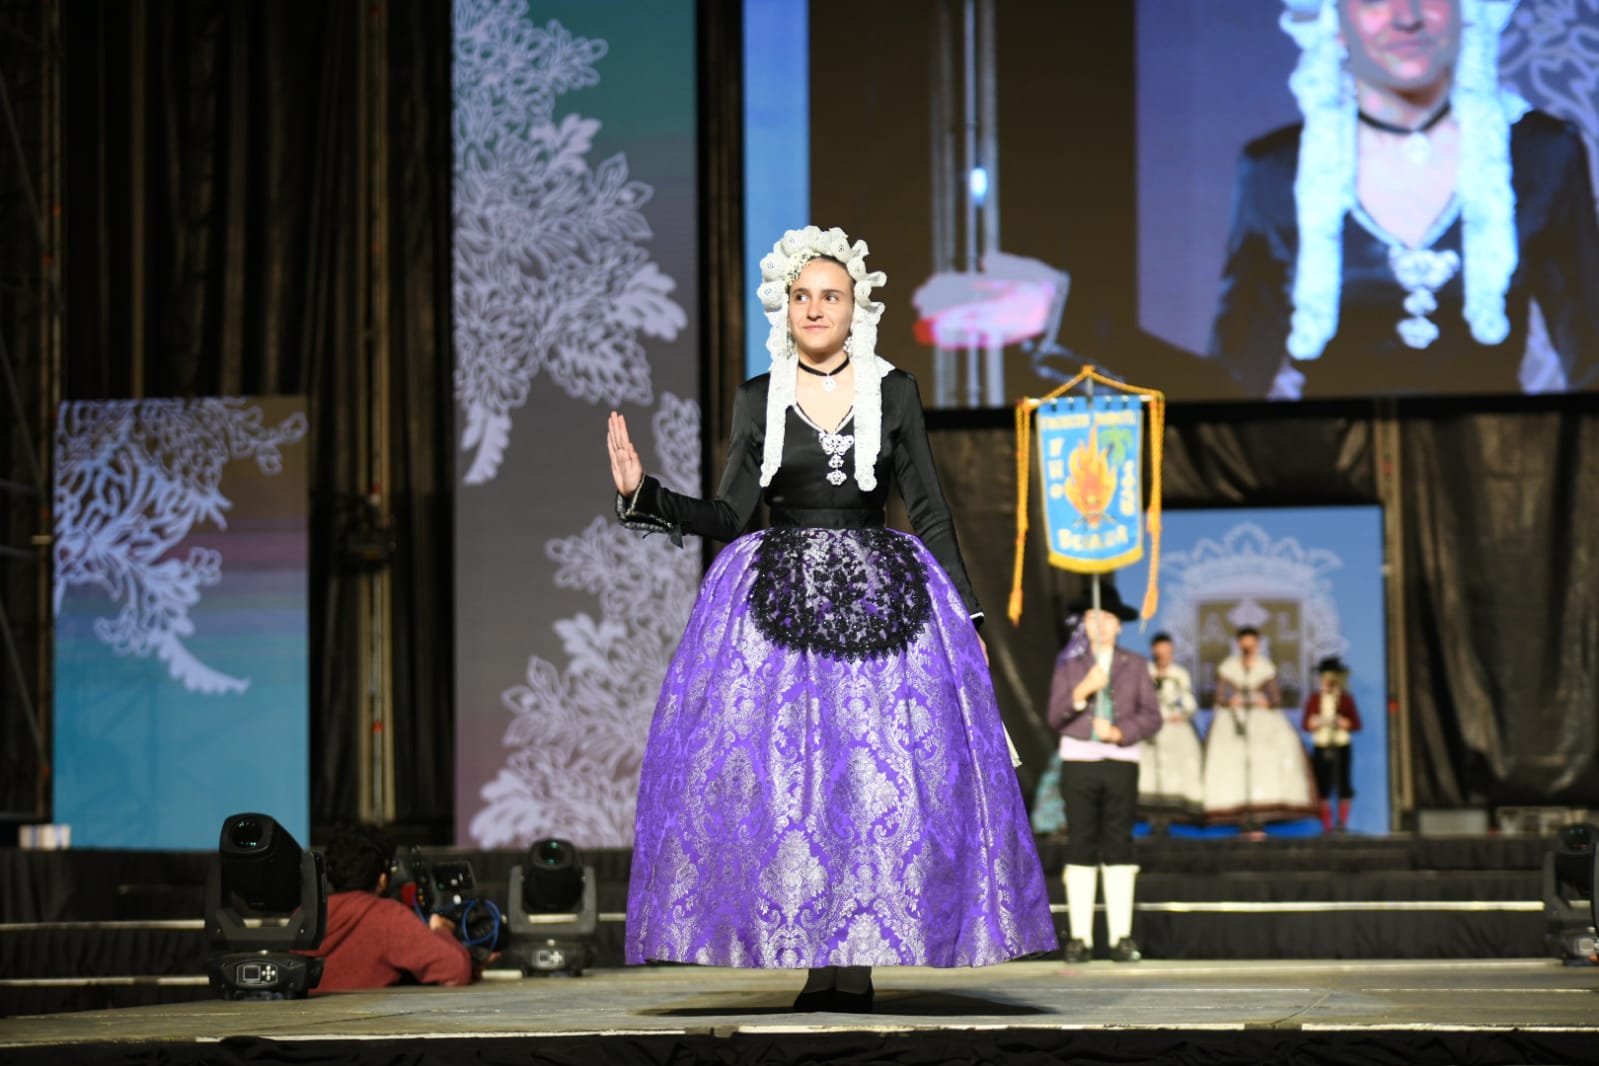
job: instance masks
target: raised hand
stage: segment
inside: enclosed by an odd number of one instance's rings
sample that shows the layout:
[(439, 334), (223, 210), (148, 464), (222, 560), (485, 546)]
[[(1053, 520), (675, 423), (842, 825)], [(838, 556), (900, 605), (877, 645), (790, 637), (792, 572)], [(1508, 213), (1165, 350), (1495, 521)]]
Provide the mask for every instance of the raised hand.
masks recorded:
[(625, 419), (621, 414), (613, 410), (609, 414), (607, 440), (611, 470), (617, 491), (625, 497), (631, 497), (644, 477), (642, 462), (630, 439)]

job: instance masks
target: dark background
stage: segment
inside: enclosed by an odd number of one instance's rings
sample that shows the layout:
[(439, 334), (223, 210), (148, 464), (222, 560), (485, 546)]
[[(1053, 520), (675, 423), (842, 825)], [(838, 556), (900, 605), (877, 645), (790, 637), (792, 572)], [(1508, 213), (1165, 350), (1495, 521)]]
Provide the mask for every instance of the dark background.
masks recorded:
[[(395, 691), (399, 819), (419, 836), (446, 841), (453, 816), (452, 682), (449, 5), (435, 2), (385, 3), (384, 77), (364, 78), (356, 58), (374, 5), (357, 2), (62, 3), (54, 33), (39, 3), (2, 0), (0, 61), (21, 147), (1, 157), (0, 330), (16, 383), (0, 410), (4, 472), (7, 546), (49, 525), (40, 508), (52, 358), (59, 399), (303, 392), (312, 410), (312, 817), (317, 826), (354, 817), (359, 703), (350, 665), (358, 651), (353, 591), (360, 577), (339, 563), (365, 487), (355, 463), (372, 400), (368, 358), (379, 331), (395, 353), (384, 426), (393, 451)], [(1168, 506), (1382, 503), (1388, 508), (1393, 601), (1392, 653), (1409, 671), (1398, 701), (1417, 808), (1540, 802), (1599, 806), (1599, 558), (1598, 417), (1578, 398), (1351, 403), (1334, 406), (1177, 405), (1169, 413), (1165, 478)], [(1051, 68), (1028, 71), (1082, 118), (1069, 140), (1005, 145), (1008, 173), (1056, 173), (1048, 195), (1059, 208), (1038, 246), (1101, 249), (1103, 275), (1076, 277), (1068, 318), (1086, 348), (1134, 341), (1134, 189), (1076, 161), (1132, 158), (1132, 4), (1093, 4)], [(1060, 636), (1053, 622), (1080, 580), (1028, 559), (1027, 624), (1013, 632), (1003, 618), (1014, 535), (1014, 435), (1008, 410), (934, 416), (935, 444), (977, 590), (989, 609), (988, 637), (1006, 715), (1035, 775), (1050, 744), (1038, 713)], [(705, 376), (710, 479), (719, 471), (726, 396), (742, 359), (738, 143), (737, 3), (706, 0), (701, 9)], [(31, 812), (48, 791), (23, 710), (17, 672), (6, 671), (0, 710), (0, 810)], [(816, 221), (853, 231), (861, 197), (915, 193), (883, 186), (872, 160), (916, 148), (909, 124), (902, 143), (813, 143), (816, 166), (848, 160), (858, 177), (848, 198), (814, 204)], [(0, 561), (0, 598), (23, 641), (20, 676), (30, 676), (49, 640), (26, 550)], [(872, 64), (875, 44), (896, 33), (893, 4), (852, 6), (847, 34), (813, 27), (813, 63)], [(894, 264), (917, 251), (874, 240), (874, 263), (892, 278), (884, 333), (909, 327), (912, 269)], [(850, 98), (855, 81), (813, 78), (813, 122), (830, 106), (895, 109), (893, 97)], [(358, 121), (373, 92), (386, 98), (387, 134), (375, 148)], [(369, 232), (364, 191), (381, 170), (393, 204)], [(383, 256), (394, 284), (386, 312), (374, 300), (369, 265)], [(48, 108), (47, 64), (58, 64), (62, 108)], [(1033, 5), (1003, 5), (1004, 20), (1027, 20)], [(46, 181), (50, 151), (60, 152), (59, 185)], [(34, 699), (48, 703), (47, 678), (38, 674)]]

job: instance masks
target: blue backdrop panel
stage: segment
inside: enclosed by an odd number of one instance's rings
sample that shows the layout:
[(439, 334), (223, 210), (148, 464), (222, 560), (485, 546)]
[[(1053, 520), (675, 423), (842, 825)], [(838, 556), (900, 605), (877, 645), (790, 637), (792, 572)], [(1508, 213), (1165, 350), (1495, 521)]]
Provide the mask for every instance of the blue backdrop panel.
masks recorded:
[(62, 405), (55, 442), (55, 733), (54, 818), (71, 826), (74, 847), (214, 849), (224, 816), (244, 809), (268, 812), (304, 842), (309, 840), (306, 423), (303, 397), (92, 402)]
[[(1390, 828), (1382, 515), (1379, 507), (1167, 511), (1164, 516), (1158, 613), (1143, 633), (1125, 632), (1123, 643), (1147, 655), (1149, 638), (1162, 629), (1173, 634), (1177, 660), (1191, 670), (1201, 710), (1195, 721), (1205, 733), (1211, 719), (1216, 667), (1232, 649), (1232, 632), (1245, 623), (1261, 629), (1263, 651), (1277, 664), (1285, 708), (1298, 726), (1307, 697), (1316, 685), (1315, 662), (1328, 655), (1340, 655), (1351, 668), (1349, 687), (1364, 724), (1352, 743), (1354, 799), (1349, 827), (1359, 832), (1384, 833)], [(1147, 559), (1116, 573), (1117, 587), (1136, 604), (1147, 579)]]

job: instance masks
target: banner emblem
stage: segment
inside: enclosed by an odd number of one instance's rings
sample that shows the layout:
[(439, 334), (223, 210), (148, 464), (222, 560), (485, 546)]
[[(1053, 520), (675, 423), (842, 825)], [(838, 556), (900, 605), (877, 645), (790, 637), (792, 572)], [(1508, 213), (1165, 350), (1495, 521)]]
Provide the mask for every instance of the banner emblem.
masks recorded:
[(1143, 406), (1137, 397), (1121, 395), (1064, 398), (1041, 407), (1036, 416), (1044, 512), (1050, 561), (1061, 568), (1084, 573), (1107, 572), (1138, 560), (1143, 556), (1142, 485)]

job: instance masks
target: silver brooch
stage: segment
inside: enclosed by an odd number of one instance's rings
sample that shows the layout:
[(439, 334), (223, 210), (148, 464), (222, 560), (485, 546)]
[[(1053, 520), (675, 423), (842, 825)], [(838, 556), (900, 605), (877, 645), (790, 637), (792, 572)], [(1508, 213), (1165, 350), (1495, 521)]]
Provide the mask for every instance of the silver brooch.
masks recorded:
[(828, 464), (831, 469), (825, 476), (827, 481), (835, 487), (840, 486), (847, 480), (847, 476), (842, 469), (845, 455), (854, 444), (854, 434), (843, 434), (819, 432), (818, 437), (824, 453), (829, 457)]
[(1403, 306), (1409, 317), (1400, 321), (1396, 328), (1403, 342), (1411, 349), (1427, 348), (1439, 335), (1439, 327), (1426, 316), (1437, 309), (1436, 290), (1452, 278), (1461, 265), (1458, 252), (1392, 247), (1389, 253), (1390, 265), (1399, 284), (1408, 291)]

